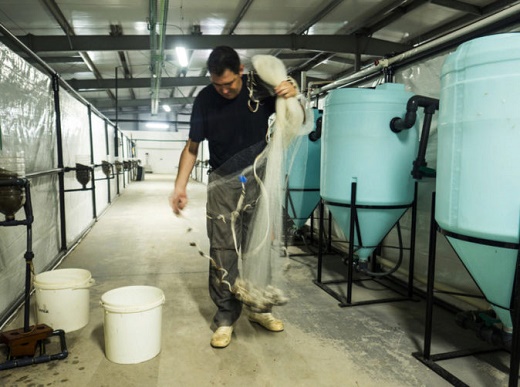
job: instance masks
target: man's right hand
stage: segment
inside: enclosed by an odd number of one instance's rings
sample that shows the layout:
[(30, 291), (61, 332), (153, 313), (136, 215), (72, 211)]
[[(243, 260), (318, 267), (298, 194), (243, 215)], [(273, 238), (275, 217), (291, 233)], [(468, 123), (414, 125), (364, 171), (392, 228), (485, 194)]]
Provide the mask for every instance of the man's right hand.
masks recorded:
[(181, 190), (175, 189), (169, 198), (171, 208), (176, 215), (179, 215), (182, 209), (183, 210), (184, 209), (188, 202), (188, 198), (186, 192), (186, 190)]

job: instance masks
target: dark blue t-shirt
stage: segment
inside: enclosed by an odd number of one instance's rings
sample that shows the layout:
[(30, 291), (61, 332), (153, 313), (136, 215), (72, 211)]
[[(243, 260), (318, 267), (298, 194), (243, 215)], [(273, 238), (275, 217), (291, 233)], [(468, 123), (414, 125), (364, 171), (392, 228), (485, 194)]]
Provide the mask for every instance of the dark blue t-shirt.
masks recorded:
[(240, 164), (230, 169), (237, 170), (251, 164), (258, 153), (262, 151), (266, 144), (265, 139), (268, 127), (268, 118), (275, 110), (275, 97), (266, 98), (254, 113), (248, 108), (248, 90), (246, 86), (247, 78), (244, 74), (242, 78), (243, 85), (240, 93), (235, 99), (229, 100), (219, 95), (212, 84), (208, 85), (199, 93), (194, 102), (191, 118), (189, 136), (192, 141), (197, 142), (208, 140), (210, 155), (209, 164), (214, 169), (218, 168), (239, 153), (244, 151), (245, 158), (241, 158)]

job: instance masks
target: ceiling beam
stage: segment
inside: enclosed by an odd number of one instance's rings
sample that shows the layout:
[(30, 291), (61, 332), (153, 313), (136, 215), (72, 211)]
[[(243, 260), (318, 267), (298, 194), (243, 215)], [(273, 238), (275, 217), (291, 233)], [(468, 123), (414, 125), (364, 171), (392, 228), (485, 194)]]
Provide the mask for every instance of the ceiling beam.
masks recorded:
[(229, 35), (233, 34), (236, 28), (243, 18), (252, 4), (254, 0), (244, 0), (241, 8), (239, 11), (238, 15), (234, 18), (232, 23), (230, 27), (224, 29), (224, 35)]
[(303, 24), (294, 29), (290, 32), (300, 35), (308, 30), (322, 19), (331, 12), (345, 0), (332, 0), (320, 9), (315, 12), (313, 17), (309, 20), (308, 20)]
[[(482, 8), (482, 14), (480, 17), (473, 14), (468, 14), (444, 24), (421, 35), (414, 37), (405, 43), (414, 45), (421, 44), (460, 28), (475, 22), (495, 13), (503, 11), (509, 7), (520, 4), (520, 0), (500, 0), (494, 2), (489, 5)], [(501, 22), (496, 24), (505, 26), (516, 23), (515, 22), (515, 16), (506, 18)], [(516, 19), (518, 19), (517, 15)]]
[[(80, 56), (40, 56), (41, 59), (47, 63), (68, 63), (85, 64), (82, 57)], [(36, 61), (30, 58), (26, 58), (31, 63), (37, 62)]]
[(276, 56), (282, 60), (307, 60), (312, 58), (317, 54), (313, 52), (300, 52), (294, 51), (296, 52), (282, 52)]
[[(392, 52), (404, 52), (412, 47), (408, 45), (363, 36), (321, 35), (292, 35), (204, 35), (200, 36), (188, 35), (170, 35), (165, 37), (165, 47), (175, 47), (181, 44), (190, 49), (211, 49), (219, 45), (228, 45), (237, 49), (288, 49), (297, 50), (301, 49), (345, 53), (354, 53), (358, 45), (365, 50), (362, 54), (382, 56)], [(149, 38), (144, 35), (104, 36), (94, 35), (68, 36), (44, 36), (27, 35), (16, 37), (35, 52), (108, 51), (142, 51), (149, 50), (150, 46)], [(3, 36), (0, 41), (4, 42)]]
[[(319, 10), (314, 10), (316, 11), (311, 14), (315, 15), (313, 17), (302, 24), (298, 26), (293, 28), (286, 33), (290, 34), (303, 35), (303, 34), (308, 35), (309, 29), (320, 20), (328, 14), (340, 4), (344, 0), (332, 0), (324, 6), (321, 6)], [(278, 49), (270, 54), (280, 58), (281, 49)], [(311, 56), (314, 57), (315, 53)]]
[[(149, 108), (151, 105), (151, 99), (131, 99), (127, 100), (118, 100), (118, 108), (137, 107), (145, 106)], [(91, 99), (88, 101), (94, 105), (98, 110), (115, 109), (115, 101), (111, 99)], [(169, 106), (192, 104), (194, 100), (194, 97), (185, 97), (181, 98), (160, 98), (161, 103), (171, 105)]]
[[(79, 91), (94, 90), (115, 89), (116, 85), (115, 79), (99, 79), (83, 80), (71, 79), (66, 81), (72, 88)], [(167, 78), (163, 77), (161, 83), (161, 87), (165, 88), (168, 87), (179, 87), (202, 86), (207, 86), (210, 82), (209, 77), (171, 77)], [(129, 79), (118, 79), (117, 86), (119, 89), (134, 88), (150, 88), (150, 78), (131, 78)]]
[[(369, 33), (366, 31), (367, 27), (377, 23), (386, 18), (387, 19), (396, 13), (396, 10), (406, 4), (417, 2), (425, 3), (429, 0), (397, 0), (382, 7), (377, 7), (373, 9), (373, 13), (368, 15), (354, 23), (349, 23), (344, 27), (340, 29), (336, 32), (336, 35), (343, 36), (347, 35), (348, 36), (358, 37), (358, 42), (361, 44), (361, 40), (359, 38), (368, 36), (374, 32)], [(292, 71), (307, 71), (313, 68), (320, 63), (330, 59), (334, 57), (334, 53), (320, 53), (316, 55), (311, 59), (291, 70)], [(365, 52), (366, 51), (361, 52), (362, 45), (357, 45), (352, 53), (358, 58), (369, 53)], [(361, 66), (360, 62), (355, 60), (353, 64), (355, 69)], [(388, 52), (382, 55), (392, 54)]]
[[(69, 39), (76, 36), (74, 29), (70, 24), (62, 12), (55, 0), (41, 0), (46, 10), (49, 11), (54, 18), (58, 23), (66, 35), (65, 38)], [(90, 57), (87, 52), (79, 52), (80, 57), (82, 58), (88, 68), (94, 75), (98, 79), (103, 79), (99, 71)], [(111, 91), (107, 90), (108, 95), (112, 98), (115, 98)]]
[(383, 29), (399, 19), (426, 4), (429, 0), (417, 0), (398, 7), (389, 12), (384, 18), (376, 22), (367, 25), (361, 28), (358, 32), (366, 35), (370, 35), (374, 33)]
[[(377, 5), (368, 9), (366, 13), (348, 23), (340, 29), (335, 33), (348, 35), (361, 34), (362, 29), (375, 24), (395, 13), (398, 8), (408, 3), (409, 4), (415, 0), (395, 0), (391, 3), (385, 2), (381, 2)], [(428, 0), (421, 0), (421, 2), (425, 2)]]
[(483, 14), (482, 8), (475, 5), (455, 0), (431, 0), (431, 3), (451, 9), (479, 16)]
[(292, 74), (296, 72), (302, 71), (306, 71), (315, 67), (319, 64), (323, 62), (332, 58), (334, 57), (330, 53), (319, 53), (314, 56), (314, 57), (299, 65), (293, 68), (290, 68), (288, 71), (289, 74)]
[[(132, 79), (132, 73), (126, 53), (123, 51), (118, 51), (117, 53), (119, 58), (121, 67), (123, 71), (124, 79)], [(110, 24), (110, 36), (122, 36), (123, 34), (122, 26), (119, 24)], [(135, 99), (135, 94), (132, 88), (130, 91), (131, 97)], [(117, 73), (117, 67), (116, 69), (116, 75)]]

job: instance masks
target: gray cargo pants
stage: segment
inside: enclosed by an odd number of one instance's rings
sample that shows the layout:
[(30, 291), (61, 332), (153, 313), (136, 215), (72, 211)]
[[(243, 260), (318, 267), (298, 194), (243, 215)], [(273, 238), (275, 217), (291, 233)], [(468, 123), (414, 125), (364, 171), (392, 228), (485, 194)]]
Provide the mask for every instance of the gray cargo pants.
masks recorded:
[[(242, 191), (242, 185), (237, 174), (234, 178), (223, 178), (214, 172), (209, 175), (207, 202), (207, 232), (210, 243), (210, 256), (214, 259), (218, 266), (223, 268), (227, 271), (227, 275), (224, 279), (233, 285), (239, 274), (239, 263), (231, 228), (231, 213), (236, 210)], [(240, 316), (242, 309), (242, 303), (236, 298), (227, 285), (220, 282), (224, 273), (210, 264), (209, 275), (209, 290), (210, 296), (218, 309), (213, 319), (216, 326), (231, 326)], [(235, 224), (236, 239), (238, 249), (245, 244), (256, 201), (259, 194), (258, 185), (253, 176), (247, 176), (244, 204), (250, 204), (240, 212)]]

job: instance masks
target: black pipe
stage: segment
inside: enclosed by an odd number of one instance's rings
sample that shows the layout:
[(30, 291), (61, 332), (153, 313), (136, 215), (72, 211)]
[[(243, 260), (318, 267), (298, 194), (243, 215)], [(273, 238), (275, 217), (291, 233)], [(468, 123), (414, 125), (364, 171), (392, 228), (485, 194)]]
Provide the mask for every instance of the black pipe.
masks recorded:
[(58, 174), (64, 172), (63, 168), (58, 168), (54, 169), (30, 173), (26, 173), (25, 176), (25, 177), (30, 178), (38, 177), (51, 174)]
[[(43, 363), (55, 360), (62, 360), (68, 357), (68, 351), (65, 338), (65, 333), (62, 329), (58, 329), (53, 331), (49, 337), (54, 336), (59, 336), (60, 344), (60, 348), (61, 352), (54, 354), (49, 355), (45, 354), (41, 354), (40, 356), (32, 357), (28, 357), (18, 358), (12, 359), (0, 364), (0, 371), (14, 368), (19, 367)], [(44, 345), (42, 340), (38, 344)]]
[[(362, 273), (369, 276), (379, 278), (388, 276), (392, 274), (398, 270), (402, 263), (403, 259), (403, 243), (401, 229), (398, 221), (396, 225), (398, 235), (399, 255), (398, 259), (393, 268), (389, 269), (388, 271), (376, 272), (373, 270), (369, 270), (367, 263), (361, 262), (358, 267), (358, 270)], [(375, 254), (373, 262), (375, 264)]]
[(512, 334), (504, 331), (496, 326), (494, 324), (500, 321), (496, 316), (495, 312), (491, 310), (483, 311), (478, 310), (476, 311), (465, 311), (457, 313), (455, 321), (461, 328), (473, 330), (478, 338), (488, 343), (505, 349), (511, 353), (512, 339)]
[(433, 114), (437, 110), (439, 109), (439, 100), (433, 98), (417, 95), (415, 95), (408, 100), (407, 105), (406, 111), (405, 118), (395, 117), (390, 121), (390, 128), (394, 133), (398, 133), (405, 129), (409, 129), (415, 124), (416, 120), (416, 114), (419, 107), (425, 107), (425, 113)]
[(520, 266), (520, 248), (517, 248), (516, 267), (515, 271), (513, 292), (511, 301), (513, 330), (511, 341), (511, 353), (510, 362), (509, 387), (514, 387), (518, 386), (519, 369), (520, 367), (519, 363), (520, 361), (519, 357), (520, 343)]
[(310, 141), (314, 142), (321, 138), (322, 132), (322, 116), (321, 116), (316, 120), (315, 125), (315, 130), (311, 131), (308, 136)]
[(414, 269), (415, 263), (415, 249), (416, 241), (417, 219), (417, 214), (418, 192), (418, 185), (417, 180), (414, 185), (414, 199), (412, 207), (411, 222), (411, 235), (410, 244), (409, 259), (408, 282), (408, 295), (411, 299), (413, 296)]
[(124, 158), (126, 157), (125, 152), (125, 143), (122, 131), (121, 133), (121, 154), (120, 154), (123, 165), (122, 172), (123, 189), (124, 188), (126, 188), (126, 184), (127, 180), (126, 181), (127, 176), (125, 172), (124, 163)]
[[(350, 209), (349, 230), (348, 266), (347, 281), (347, 291), (346, 304), (352, 304), (352, 291), (353, 279), (354, 263), (355, 227), (358, 222), (357, 213), (356, 203), (357, 197), (357, 182), (353, 181), (351, 184), (351, 205)], [(359, 246), (362, 246), (361, 236), (358, 231)], [(329, 228), (329, 234), (331, 231)]]
[(88, 116), (89, 135), (90, 149), (89, 147), (90, 153), (90, 163), (94, 165), (94, 151), (93, 138), (92, 117), (92, 105), (88, 104), (90, 105), (87, 106)]
[(14, 226), (25, 225), (27, 229), (26, 238), (27, 247), (24, 256), (26, 264), (25, 277), (25, 291), (23, 297), (24, 303), (24, 332), (28, 332), (30, 329), (29, 325), (30, 307), (29, 309), (30, 301), (31, 277), (32, 259), (34, 258), (34, 254), (32, 251), (32, 239), (31, 226), (34, 220), (33, 216), (29, 183), (28, 179), (19, 178), (15, 179), (0, 180), (0, 186), (16, 186), (24, 188), (25, 196), (24, 210), (25, 214), (25, 220), (8, 220), (0, 222), (0, 226)]
[(25, 192), (26, 200), (24, 204), (24, 209), (26, 217), (27, 227), (27, 234), (26, 238), (27, 248), (24, 256), (26, 263), (25, 291), (24, 318), (24, 331), (29, 333), (30, 329), (29, 321), (30, 311), (30, 296), (31, 290), (32, 268), (32, 261), (34, 257), (34, 254), (32, 250), (32, 224), (34, 220), (31, 201), (30, 184), (28, 180), (25, 180)]
[(29, 332), (30, 330), (29, 320), (30, 314), (30, 302), (32, 271), (32, 261), (34, 257), (34, 254), (32, 250), (32, 224), (34, 220), (31, 201), (30, 184), (29, 180), (25, 178), (19, 178), (17, 179), (0, 181), (0, 186), (16, 186), (23, 187), (25, 194), (25, 202), (24, 204), (25, 220), (9, 220), (0, 222), (0, 226), (11, 226), (26, 225), (26, 250), (24, 257), (26, 265), (25, 275), (24, 310), (24, 332)]
[(432, 192), (430, 215), (430, 225), (429, 248), (427, 279), (427, 285), (426, 298), (427, 304), (425, 320), (425, 330), (423, 354), (423, 358), (427, 360), (431, 360), (431, 343), (432, 339), (433, 317), (434, 288), (435, 274), (435, 260), (436, 252), (437, 230), (437, 224), (435, 220), (435, 207), (436, 191)]
[[(90, 163), (94, 165), (94, 150), (93, 139), (92, 116), (92, 109), (90, 103), (88, 106), (88, 116), (89, 130), (90, 152)], [(91, 169), (92, 183), (92, 199), (93, 219), (97, 219), (96, 197), (95, 176), (95, 172), (93, 168)]]
[(433, 114), (439, 109), (439, 100), (433, 98), (417, 95), (410, 98), (407, 104), (406, 113), (404, 119), (399, 117), (394, 117), (390, 122), (390, 128), (394, 133), (398, 133), (405, 129), (409, 129), (414, 126), (417, 118), (417, 111), (419, 107), (424, 107), (424, 118), (423, 125), (417, 158), (413, 163), (413, 167), (411, 173), (415, 179), (421, 179), (425, 173), (420, 169), (426, 167), (427, 164), (425, 160), (426, 151)]
[(387, 66), (383, 68), (384, 78), (384, 82), (387, 83), (393, 83), (394, 81), (394, 70), (392, 66)]
[[(109, 138), (108, 133), (108, 120), (104, 119), (105, 125), (105, 145), (107, 157), (107, 162), (109, 162), (108, 157), (110, 154)], [(107, 179), (107, 188), (108, 196), (107, 201), (110, 205), (111, 201), (111, 192), (110, 179)], [(112, 170), (112, 176), (113, 174), (113, 168)]]
[(319, 208), (319, 219), (318, 242), (318, 258), (317, 273), (317, 277), (316, 282), (321, 283), (322, 281), (322, 276), (323, 254), (323, 244), (324, 222), (324, 205), (323, 200), (320, 199)]
[(321, 138), (322, 130), (322, 117), (319, 117), (316, 121), (316, 129), (308, 134), (310, 135), (308, 136), (310, 141), (314, 142)]
[[(56, 72), (52, 78), (53, 92), (54, 96), (55, 120), (57, 143), (57, 151), (58, 169), (64, 169), (63, 154), (62, 132), (61, 121), (61, 114), (59, 90), (59, 76)], [(60, 172), (58, 176), (59, 196), (60, 224), (61, 250), (63, 251), (67, 250), (66, 233), (65, 201), (64, 192), (65, 188), (64, 179), (64, 172)]]

